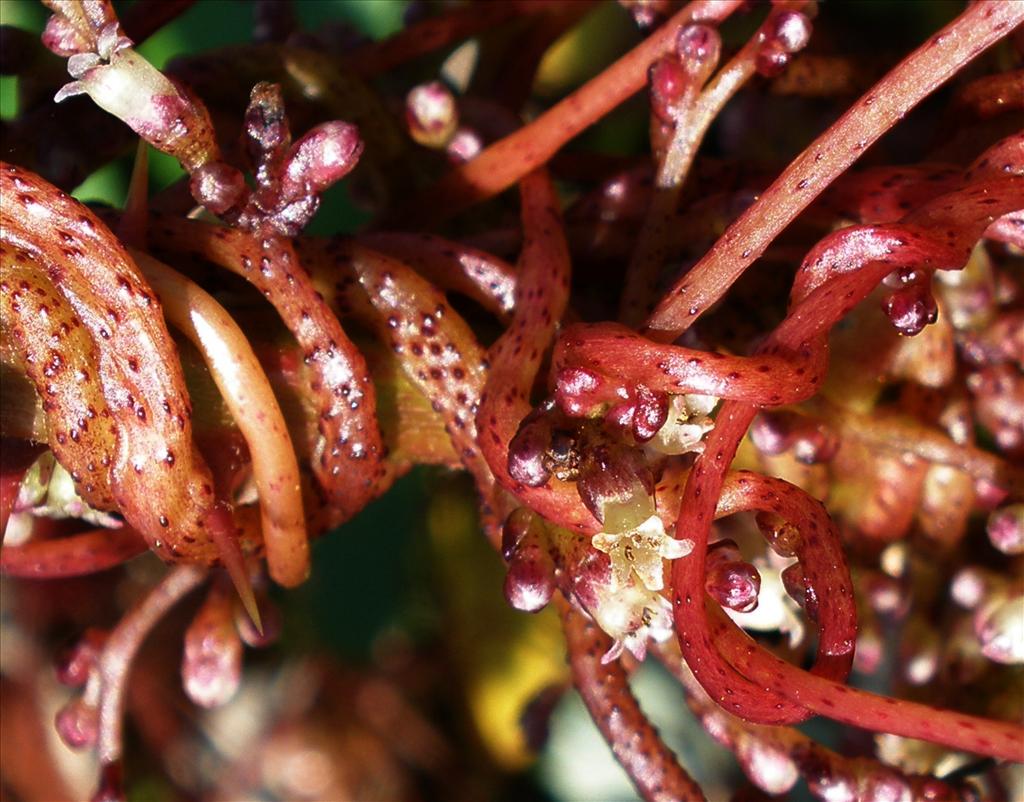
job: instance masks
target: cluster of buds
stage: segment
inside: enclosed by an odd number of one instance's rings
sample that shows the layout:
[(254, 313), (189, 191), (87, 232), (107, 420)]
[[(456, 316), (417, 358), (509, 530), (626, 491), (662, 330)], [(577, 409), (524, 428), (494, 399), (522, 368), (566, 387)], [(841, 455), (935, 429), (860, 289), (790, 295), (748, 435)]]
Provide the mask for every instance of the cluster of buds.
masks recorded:
[(705, 24), (695, 23), (681, 27), (677, 35), (673, 52), (655, 61), (649, 71), (649, 78), (652, 112), (663, 125), (674, 126), (686, 107), (690, 105), (719, 61), (721, 49), (721, 39), (716, 29)]
[(253, 88), (245, 117), (245, 131), (248, 154), (253, 167), (256, 186), (250, 191), (241, 172), (223, 162), (211, 163), (191, 174), (191, 189), (194, 197), (209, 210), (235, 225), (253, 231), (295, 236), (307, 225), (319, 207), (321, 193), (350, 172), (358, 161), (363, 145), (355, 126), (341, 121), (331, 121), (317, 125), (293, 144), (280, 86), (261, 82)]
[(262, 83), (254, 87), (245, 119), (245, 132), (256, 185), (251, 191), (241, 171), (223, 161), (206, 106), (186, 88), (170, 80), (137, 52), (124, 34), (110, 4), (96, 0), (47, 1), (53, 11), (42, 40), (53, 52), (68, 58), (68, 70), (74, 81), (64, 86), (54, 98), (58, 102), (77, 94), (88, 94), (96, 104), (122, 121), (152, 146), (176, 159), (190, 175), (190, 188), (196, 201), (230, 223), (255, 232), (295, 236), (307, 225), (320, 205), (320, 194), (354, 168), (364, 147), (355, 126), (338, 120), (319, 124), (293, 144), (279, 85)]
[(405, 118), (407, 128), (412, 139), (422, 146), (445, 153), (450, 162), (458, 164), (470, 161), (484, 148), (485, 142), (479, 131), (467, 124), (461, 123), (455, 95), (447, 85), (440, 81), (432, 81), (412, 87), (405, 99)]

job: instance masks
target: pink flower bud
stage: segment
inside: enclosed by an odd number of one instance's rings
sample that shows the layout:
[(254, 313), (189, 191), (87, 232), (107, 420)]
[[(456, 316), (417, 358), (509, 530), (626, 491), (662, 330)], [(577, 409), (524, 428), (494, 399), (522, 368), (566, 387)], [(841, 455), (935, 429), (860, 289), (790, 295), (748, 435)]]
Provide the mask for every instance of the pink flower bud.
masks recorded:
[(939, 310), (929, 288), (923, 281), (909, 284), (904, 288), (894, 291), (883, 300), (883, 309), (898, 332), (905, 336), (913, 336), (921, 332), (926, 325), (936, 322)]
[(548, 551), (547, 538), (539, 521), (535, 521), (516, 547), (509, 562), (509, 567), (504, 584), (505, 597), (512, 607), (523, 612), (538, 612), (548, 604), (555, 590), (554, 564)]
[(753, 565), (742, 560), (735, 543), (730, 540), (722, 540), (710, 545), (707, 556), (707, 570), (705, 585), (707, 591), (720, 605), (739, 612), (750, 612), (757, 608), (761, 581), (760, 575)]
[(751, 782), (770, 795), (784, 794), (791, 789), (799, 778), (799, 771), (794, 761), (783, 747), (766, 738), (756, 737), (743, 732), (740, 736), (736, 749), (736, 755), (741, 767)]
[(806, 584), (802, 568), (799, 563), (795, 563), (782, 570), (781, 577), (785, 590), (804, 610), (811, 621), (816, 621), (818, 613), (818, 602), (815, 591)]
[(55, 666), (57, 679), (60, 683), (70, 687), (80, 687), (85, 685), (91, 674), (96, 668), (100, 655), (108, 637), (108, 633), (104, 629), (90, 628), (78, 642), (58, 655)]
[(99, 711), (94, 705), (87, 704), (83, 698), (77, 698), (66, 704), (56, 715), (55, 724), (58, 733), (62, 740), (70, 747), (74, 749), (83, 749), (93, 746), (97, 741), (99, 729)]
[(196, 201), (215, 215), (222, 215), (232, 209), (242, 205), (248, 192), (244, 177), (239, 170), (223, 162), (218, 161), (205, 164), (192, 173), (190, 180), (190, 190)]
[(699, 84), (703, 83), (719, 61), (721, 49), (721, 39), (717, 30), (707, 25), (696, 23), (683, 26), (677, 35), (675, 46), (675, 50), (685, 69), (693, 76), (692, 80)]
[(478, 132), (466, 127), (460, 127), (455, 133), (446, 147), (446, 154), (452, 163), (461, 164), (469, 161), (476, 157), (483, 149), (484, 143)]
[(803, 49), (809, 42), (812, 30), (810, 19), (805, 14), (794, 11), (784, 11), (776, 15), (772, 21), (771, 37), (779, 43), (786, 52), (793, 53)]
[(636, 401), (632, 418), (632, 433), (637, 442), (643, 443), (653, 438), (664, 425), (668, 417), (669, 401), (667, 394), (653, 391), (642, 385), (636, 388)]
[(234, 694), (239, 686), (241, 675), (242, 643), (233, 621), (232, 598), (222, 586), (215, 585), (185, 633), (185, 645), (182, 663), (182, 677), (186, 694), (197, 704), (204, 707), (215, 707), (226, 703)]
[(529, 530), (534, 514), (528, 509), (524, 507), (518, 507), (509, 514), (504, 524), (502, 534), (502, 554), (506, 562), (510, 560), (516, 548)]
[(693, 77), (675, 57), (667, 56), (656, 61), (649, 70), (648, 78), (650, 86), (652, 110), (663, 122), (671, 124), (675, 119), (674, 111), (677, 104), (685, 95), (687, 90), (693, 83)]
[(340, 121), (330, 121), (314, 127), (293, 144), (284, 161), (284, 177), (282, 183), (282, 191), (286, 196), (291, 185), (304, 187), (306, 193), (321, 193), (350, 172), (356, 165), (364, 147), (356, 126)]
[(990, 515), (987, 524), (987, 532), (992, 545), (1001, 552), (1008, 555), (1016, 555), (1024, 553), (1024, 504), (1018, 503), (1001, 508)]
[(974, 628), (982, 647), (982, 653), (991, 660), (1003, 664), (1024, 664), (1024, 590), (1010, 593), (1004, 592), (996, 593), (975, 613)]
[(785, 452), (791, 447), (794, 436), (794, 430), (795, 413), (784, 411), (780, 412), (762, 411), (754, 420), (750, 429), (750, 437), (755, 447), (762, 453), (768, 456), (775, 456)]
[(437, 149), (444, 148), (450, 141), (454, 135), (458, 126), (458, 114), (453, 93), (439, 80), (413, 87), (406, 97), (405, 106), (405, 116), (409, 132), (414, 141), (424, 146)]
[(537, 487), (546, 483), (551, 477), (551, 471), (547, 464), (547, 452), (552, 440), (552, 422), (547, 409), (538, 408), (529, 414), (521, 423), (518, 431), (509, 444), (508, 471), (513, 479), (529, 487)]
[(777, 77), (783, 71), (790, 61), (790, 55), (782, 45), (775, 40), (769, 40), (758, 52), (755, 59), (755, 69), (761, 75), (768, 78)]

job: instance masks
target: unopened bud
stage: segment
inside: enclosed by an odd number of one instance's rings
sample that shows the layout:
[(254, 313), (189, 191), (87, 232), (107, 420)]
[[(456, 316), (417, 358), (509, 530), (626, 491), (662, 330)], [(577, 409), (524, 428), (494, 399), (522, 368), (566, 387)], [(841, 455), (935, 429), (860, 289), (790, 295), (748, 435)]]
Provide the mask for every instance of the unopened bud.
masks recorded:
[(795, 53), (803, 49), (809, 43), (812, 30), (810, 19), (804, 14), (796, 11), (784, 11), (776, 15), (772, 21), (772, 38), (779, 43), (786, 52)]
[(774, 796), (786, 793), (794, 786), (799, 777), (798, 767), (786, 750), (766, 738), (756, 737), (743, 733), (738, 741), (736, 751), (737, 758), (744, 772), (751, 782), (766, 793)]
[(818, 601), (813, 588), (807, 585), (802, 568), (799, 563), (795, 563), (782, 570), (781, 577), (785, 590), (804, 610), (811, 621), (816, 621), (818, 614)]
[(899, 333), (905, 336), (916, 336), (928, 325), (935, 322), (938, 316), (938, 308), (929, 288), (923, 281), (911, 284), (888, 295), (883, 302), (883, 310)]
[(770, 78), (778, 76), (783, 71), (790, 61), (790, 55), (782, 45), (775, 40), (771, 40), (760, 48), (755, 58), (755, 68), (759, 75)]
[(777, 514), (765, 511), (761, 511), (756, 514), (755, 520), (762, 534), (770, 546), (778, 555), (788, 558), (796, 556), (801, 544), (801, 536), (798, 528)]
[(1016, 503), (997, 510), (989, 516), (987, 524), (987, 532), (992, 545), (1001, 552), (1008, 555), (1016, 555), (1024, 553), (1024, 503)]
[(739, 612), (750, 612), (757, 608), (761, 581), (760, 575), (755, 567), (750, 563), (743, 561), (734, 542), (730, 540), (723, 540), (712, 544), (708, 551), (705, 586), (707, 591), (718, 603), (727, 608)]
[(676, 53), (689, 71), (704, 75), (710, 72), (719, 59), (721, 48), (721, 39), (717, 30), (710, 26), (698, 23), (682, 26), (677, 35), (675, 46)]
[(549, 553), (546, 534), (540, 522), (534, 518), (532, 524), (516, 546), (511, 557), (504, 585), (505, 596), (511, 606), (524, 612), (538, 612), (548, 604), (554, 592), (555, 587), (554, 564)]
[(215, 215), (221, 215), (228, 211), (241, 205), (248, 191), (244, 177), (239, 170), (221, 161), (207, 163), (196, 170), (190, 178), (190, 188), (193, 198)]
[(97, 741), (99, 729), (99, 711), (94, 705), (87, 704), (83, 698), (76, 698), (68, 703), (58, 711), (55, 720), (55, 725), (60, 738), (70, 747), (76, 749), (83, 749), (93, 746)]
[(478, 132), (466, 127), (460, 127), (455, 133), (446, 147), (446, 154), (451, 162), (458, 164), (466, 163), (476, 157), (483, 150), (484, 142)]
[(329, 121), (315, 126), (292, 145), (285, 157), (282, 185), (282, 194), (290, 196), (292, 187), (303, 187), (306, 193), (318, 194), (324, 191), (347, 174), (356, 166), (363, 149), (357, 126), (341, 121)]
[(432, 148), (439, 149), (443, 148), (450, 142), (458, 127), (458, 114), (454, 96), (447, 86), (437, 80), (413, 88), (406, 97), (405, 106), (406, 120), (411, 137), (419, 144)]
[(982, 646), (983, 655), (1000, 664), (1024, 664), (1024, 592), (1018, 591), (1011, 594), (997, 594), (996, 598), (982, 607), (976, 615), (974, 623), (975, 631)]
[(215, 585), (185, 633), (185, 645), (182, 663), (182, 677), (186, 693), (196, 704), (208, 708), (222, 705), (232, 697), (239, 686), (241, 675), (242, 643), (233, 621), (232, 598), (222, 587)]
[(510, 560), (516, 548), (528, 531), (535, 515), (528, 509), (524, 507), (518, 507), (509, 514), (504, 524), (502, 532), (502, 554), (506, 562)]
[(55, 666), (57, 679), (61, 684), (71, 687), (80, 687), (85, 685), (91, 674), (96, 668), (100, 655), (108, 637), (107, 631), (91, 627), (74, 645), (68, 648), (58, 655)]

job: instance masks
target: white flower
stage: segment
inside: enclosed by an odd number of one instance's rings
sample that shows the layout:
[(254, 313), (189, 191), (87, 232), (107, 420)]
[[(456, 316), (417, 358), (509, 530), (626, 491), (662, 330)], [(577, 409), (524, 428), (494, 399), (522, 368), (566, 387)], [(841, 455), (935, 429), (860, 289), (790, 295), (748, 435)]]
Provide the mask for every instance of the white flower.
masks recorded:
[(658, 453), (667, 454), (680, 454), (692, 452), (702, 452), (704, 447), (702, 440), (703, 436), (714, 427), (714, 422), (709, 416), (720, 399), (711, 396), (694, 394), (690, 395), (674, 395), (670, 398), (668, 414), (666, 422), (654, 437), (645, 446)]
[(659, 591), (664, 587), (663, 568), (663, 559), (673, 560), (689, 554), (693, 547), (693, 542), (689, 540), (678, 540), (668, 535), (661, 520), (655, 513), (636, 527), (623, 532), (613, 533), (602, 532), (593, 536), (592, 543), (597, 550), (609, 554), (611, 561), (613, 585), (622, 587), (627, 584), (631, 571), (635, 571), (643, 586), (652, 591)]
[(673, 634), (671, 605), (663, 596), (647, 589), (630, 577), (627, 584), (607, 594), (601, 594), (596, 608), (590, 611), (595, 621), (614, 641), (613, 646), (602, 658), (602, 663), (606, 664), (618, 658), (625, 648), (638, 660), (644, 660), (648, 637), (660, 643), (668, 640)]

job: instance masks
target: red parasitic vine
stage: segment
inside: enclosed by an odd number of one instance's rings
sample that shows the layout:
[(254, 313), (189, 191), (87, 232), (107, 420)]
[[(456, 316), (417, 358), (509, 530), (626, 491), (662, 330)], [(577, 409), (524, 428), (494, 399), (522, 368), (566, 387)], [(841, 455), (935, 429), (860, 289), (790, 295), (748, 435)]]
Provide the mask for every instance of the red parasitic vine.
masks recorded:
[[(402, 671), (417, 692), (473, 662), (505, 665), (505, 654), (458, 655), (458, 645), (494, 638), (490, 621), (452, 636), (443, 660), (406, 644), (386, 680), (309, 661), (310, 693), (263, 693), (261, 729), (217, 791), (180, 767), (185, 727), (154, 665), (181, 666), (174, 680), (200, 708), (222, 708), (248, 692), (243, 648), (270, 645), (282, 623), (267, 582), (295, 588), (320, 566), (310, 540), (351, 520), (415, 466), (432, 466), (440, 489), (423, 516), (434, 536), (453, 550), (459, 528), (481, 531), (505, 569), (504, 598), (519, 613), (556, 608), (569, 659), (515, 718), (538, 744), (561, 688), (571, 682), (638, 793), (646, 800), (705, 800), (721, 789), (702, 785), (661, 739), (630, 687), (630, 672), (652, 651), (678, 679), (685, 702), (715, 741), (731, 751), (758, 794), (787, 794), (802, 777), (818, 800), (1010, 799), (1024, 731), (1005, 690), (1024, 662), (1020, 560), (1024, 550), (1024, 226), (1022, 0), (977, 0), (894, 66), (843, 42), (843, 15), (809, 0), (580, 3), (543, 0), (411, 5), (406, 26), (381, 42), (358, 42), (337, 25), (305, 32), (288, 1), (257, 2), (252, 46), (196, 54), (158, 71), (134, 45), (202, 4), (141, 0), (123, 11), (108, 0), (42, 0), (52, 14), (39, 41), (4, 27), (3, 74), (17, 76), (24, 108), (0, 129), (9, 161), (0, 162), (0, 360), (5, 388), (0, 418), (0, 570), (18, 594), (67, 585), (80, 638), (57, 662), (60, 683), (79, 689), (55, 717), (62, 740), (99, 753), (98, 800), (126, 799), (124, 716), (131, 716), (176, 793), (189, 798), (363, 796), (323, 768), (337, 761), (353, 776), (380, 760), (391, 778), (437, 774), (437, 799), (481, 793), (490, 775), (458, 787), (462, 755), (393, 692)], [(559, 84), (558, 38), (581, 45), (591, 10), (640, 24), (644, 37), (575, 90)], [(295, 790), (262, 776), (288, 732), (323, 738), (314, 719), (340, 703), (377, 735), (306, 750)], [(123, 210), (91, 208), (69, 195), (72, 184), (136, 138), (143, 144)], [(46, 691), (25, 667), (50, 648), (44, 603), (12, 612), (28, 656), (11, 662), (19, 684)], [(597, 153), (581, 133), (643, 107), (644, 146)], [(487, 604), (464, 593), (484, 572), (455, 548), (435, 571), (453, 573), (452, 616), (486, 616)], [(177, 160), (182, 180), (147, 198), (148, 146)], [(792, 726), (817, 715), (850, 729), (834, 752)], [(470, 475), (477, 508), (447, 496), (451, 470)], [(81, 116), (81, 142), (46, 129), (60, 113)], [(68, 84), (33, 64), (53, 54), (67, 60)], [(201, 585), (206, 595), (186, 626), (176, 607)], [(0, 766), (4, 786), (32, 787), (22, 771)], [(336, 212), (339, 196), (368, 219), (363, 226)], [(119, 607), (124, 617), (104, 630), (89, 624)], [(183, 637), (149, 639), (165, 618)], [(477, 719), (479, 743), (494, 748), (486, 719)], [(435, 54), (473, 40), (441, 65)], [(36, 775), (56, 774), (43, 750)], [(540, 633), (545, 615), (519, 623)]]

